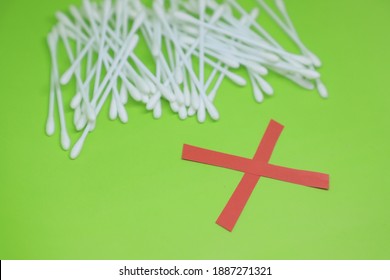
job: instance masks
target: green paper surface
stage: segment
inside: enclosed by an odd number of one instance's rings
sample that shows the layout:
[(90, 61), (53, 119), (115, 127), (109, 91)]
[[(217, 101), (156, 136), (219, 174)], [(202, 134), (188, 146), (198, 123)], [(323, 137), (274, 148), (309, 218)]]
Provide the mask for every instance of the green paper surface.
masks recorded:
[[(322, 100), (316, 92), (307, 91), (272, 73), (267, 79), (275, 88), (275, 95), (259, 105), (254, 100), (250, 86), (241, 89), (225, 79), (215, 102), (221, 116), (220, 121), (200, 124), (194, 118), (181, 122), (165, 103), (162, 120), (155, 120), (143, 105), (132, 102), (126, 107), (130, 122), (126, 125), (108, 120), (107, 107), (100, 117), (96, 130), (89, 136), (79, 160), (71, 161), (67, 152), (61, 151), (58, 132), (50, 139), (44, 131), (48, 107), (50, 72), (50, 60), (45, 37), (56, 22), (54, 15), (57, 10), (67, 11), (70, 4), (80, 5), (81, 1), (10, 1), (2, 0), (0, 4), (0, 93), (0, 259), (390, 259), (390, 178), (388, 174), (390, 150), (390, 95), (389, 91), (390, 39), (390, 2), (381, 0), (365, 1), (331, 1), (285, 0), (293, 21), (304, 42), (324, 62), (320, 72), (330, 94), (329, 100)], [(269, 162), (284, 166), (327, 173), (331, 175), (330, 190), (326, 192), (268, 179), (261, 178), (232, 234), (214, 223), (243, 175), (239, 172), (180, 160), (184, 143), (245, 157), (252, 157), (270, 119), (274, 119), (286, 127)], [(259, 21), (292, 51), (294, 46), (262, 11)], [(74, 92), (70, 85), (64, 92), (65, 100), (69, 101)], [(248, 9), (256, 4), (251, 1), (239, 1)], [(68, 123), (72, 118), (70, 107), (66, 107)], [(72, 131), (72, 143), (79, 137)]]

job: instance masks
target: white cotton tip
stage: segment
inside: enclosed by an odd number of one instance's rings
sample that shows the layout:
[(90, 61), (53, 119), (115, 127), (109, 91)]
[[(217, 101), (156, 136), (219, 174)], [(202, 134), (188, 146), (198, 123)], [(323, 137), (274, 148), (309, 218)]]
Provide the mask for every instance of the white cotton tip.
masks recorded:
[(163, 18), (164, 16), (163, 3), (159, 3), (159, 1), (154, 1), (153, 5), (153, 9), (159, 17), (159, 18)]
[(298, 72), (304, 76), (309, 79), (316, 79), (320, 78), (320, 74), (317, 71), (309, 69), (301, 69), (297, 68)]
[(322, 66), (322, 62), (321, 61), (314, 53), (310, 52), (309, 51), (308, 56), (312, 62), (315, 67), (317, 67), (317, 68)]
[(62, 85), (64, 85), (68, 84), (72, 77), (75, 70), (75, 67), (70, 67), (61, 77), (60, 81)]
[(80, 138), (73, 147), (70, 154), (70, 158), (72, 159), (76, 159), (80, 154), (84, 144), (88, 131), (84, 131), (83, 135)]
[(128, 9), (127, 12), (129, 17), (131, 18), (135, 18), (137, 16), (138, 12), (136, 10), (132, 10)]
[(211, 23), (213, 23), (219, 20), (226, 11), (226, 5), (222, 5), (217, 8), (217, 9), (214, 13), (211, 19), (210, 20)]
[(328, 92), (326, 86), (321, 82), (323, 81), (317, 80), (317, 89), (319, 93), (322, 98), (327, 99), (329, 97)]
[(92, 7), (93, 7), (91, 11), (92, 17), (97, 21), (101, 21), (101, 15), (102, 13), (100, 9), (98, 8), (97, 3), (92, 3)]
[(59, 35), (58, 34), (56, 29), (54, 28), (52, 32), (48, 35), (47, 40), (49, 47), (50, 51), (53, 52), (56, 48), (56, 47), (58, 40)]
[(85, 114), (82, 114), (78, 120), (76, 124), (76, 129), (77, 131), (81, 131), (84, 127), (85, 129), (85, 127), (87, 123), (87, 116), (86, 118)]
[(274, 93), (274, 91), (271, 85), (266, 81), (262, 78), (261, 77), (257, 77), (257, 79), (262, 90), (268, 95), (273, 95)]
[(110, 105), (109, 116), (110, 120), (115, 120), (117, 118), (118, 114), (117, 106), (114, 98), (112, 98), (111, 101)]
[(143, 94), (135, 87), (131, 87), (131, 90), (129, 90), (129, 93), (132, 98), (136, 101), (141, 101), (143, 97)]
[(96, 126), (96, 121), (92, 121), (94, 122), (88, 122), (89, 132), (93, 132), (95, 130)]
[(185, 25), (181, 26), (181, 31), (188, 35), (193, 36), (199, 36), (199, 28), (194, 27), (190, 25), (184, 24)]
[(236, 84), (240, 86), (246, 86), (247, 82), (244, 78), (238, 75), (231, 72), (227, 72), (226, 75), (228, 78)]
[(195, 115), (196, 114), (196, 110), (192, 107), (189, 107), (188, 112), (188, 116), (191, 117)]
[(61, 132), (61, 144), (62, 148), (66, 151), (69, 150), (71, 144), (69, 136), (66, 130), (64, 128)]
[(255, 9), (252, 9), (249, 15), (249, 16), (252, 20), (256, 20), (260, 13), (259, 9), (257, 8), (253, 8)]
[(162, 115), (162, 111), (161, 102), (158, 102), (153, 111), (153, 117), (156, 119), (160, 119)]
[(69, 10), (72, 15), (76, 18), (81, 18), (81, 15), (79, 11), (76, 7), (77, 6), (71, 5), (70, 4)]
[(187, 110), (185, 106), (181, 106), (179, 109), (179, 118), (182, 120), (184, 120), (188, 118), (188, 115)]
[(46, 128), (46, 133), (48, 136), (52, 136), (54, 134), (55, 130), (55, 124), (53, 116), (51, 116), (47, 119)]
[(142, 99), (142, 95), (140, 91), (138, 91), (138, 89), (134, 87), (131, 88), (133, 89), (129, 91), (130, 96), (136, 101), (141, 101)]
[(85, 10), (86, 11), (91, 11), (92, 9), (91, 2), (90, 4), (89, 0), (84, 0), (82, 1), (83, 7)]
[(185, 100), (183, 93), (181, 92), (179, 88), (177, 88), (173, 91), (175, 91), (176, 102), (181, 105), (184, 104), (184, 100)]
[(167, 89), (166, 87), (162, 86), (158, 86), (159, 89), (164, 97), (170, 102), (171, 102), (175, 101), (175, 97), (172, 93), (172, 92)]
[(82, 100), (82, 96), (80, 92), (78, 92), (72, 99), (70, 105), (71, 108), (75, 110), (76, 108), (80, 106)]
[(234, 58), (230, 56), (226, 55), (220, 57), (220, 61), (231, 68), (236, 69), (240, 67), (240, 63)]
[(262, 54), (261, 52), (261, 56), (265, 59), (271, 62), (276, 62), (280, 61), (280, 57), (272, 53), (267, 52), (263, 52)]
[(272, 87), (268, 82), (266, 82), (263, 80), (262, 84), (261, 82), (261, 87), (266, 94), (271, 96), (272, 95), (274, 94), (274, 91)]
[(199, 123), (204, 123), (206, 119), (206, 112), (205, 107), (203, 103), (204, 102), (200, 102), (200, 104), (199, 108), (197, 112), (197, 118)]
[(142, 97), (142, 95), (139, 90), (128, 81), (129, 80), (124, 79), (123, 81), (131, 97), (136, 101), (141, 101)]
[(300, 55), (296, 55), (292, 54), (289, 56), (296, 61), (300, 63), (309, 66), (307, 65), (312, 65), (312, 63), (311, 59), (305, 56)]
[(247, 67), (253, 71), (263, 76), (268, 74), (268, 69), (263, 66), (256, 63), (247, 63)]
[(147, 104), (148, 103), (150, 99), (149, 96), (145, 95), (142, 95), (141, 100), (144, 104)]
[(262, 92), (261, 91), (259, 87), (255, 82), (253, 85), (253, 91), (254, 97), (256, 101), (256, 102), (261, 103), (264, 101), (264, 97)]
[(184, 34), (182, 35), (181, 35), (179, 39), (181, 43), (187, 45), (191, 46), (195, 44), (197, 41), (198, 40), (194, 37), (192, 37)]
[(146, 17), (145, 11), (144, 13), (143, 11), (139, 13), (135, 19), (133, 23), (132, 30), (138, 30), (143, 23)]
[(212, 102), (207, 99), (205, 101), (205, 106), (211, 118), (215, 121), (219, 120), (220, 116), (218, 111)]
[(151, 95), (152, 94), (156, 94), (157, 93), (157, 89), (154, 83), (149, 79), (145, 79), (146, 82), (150, 90)]
[(146, 107), (147, 110), (150, 111), (154, 109), (160, 101), (161, 100), (161, 96), (160, 94), (156, 94), (152, 96), (149, 100)]
[(285, 4), (283, 0), (275, 0), (275, 3), (277, 7), (281, 12), (286, 13), (287, 13), (287, 10)]
[(184, 9), (188, 11), (193, 13), (197, 13), (198, 9), (199, 8), (195, 7), (194, 2), (190, 1), (190, 3), (188, 0), (187, 2), (183, 2), (182, 4)]
[(138, 76), (134, 76), (134, 81), (137, 86), (138, 89), (143, 92), (147, 94), (151, 93), (151, 90), (148, 84), (145, 80)]
[(300, 74), (298, 73), (293, 73), (295, 74), (287, 73), (282, 71), (278, 73), (284, 76), (288, 79), (292, 81), (303, 88), (309, 90), (314, 90), (315, 88), (315, 87), (312, 81), (307, 79)]
[(207, 6), (212, 9), (214, 10), (218, 8), (219, 6), (219, 5), (216, 1), (212, 0), (210, 0), (206, 2)]
[(117, 104), (118, 114), (119, 118), (122, 123), (127, 123), (128, 121), (128, 115), (123, 105), (121, 104)]
[(195, 19), (190, 15), (186, 13), (178, 11), (175, 11), (173, 14), (175, 18), (176, 18), (183, 21), (191, 22), (193, 23), (198, 21)]
[(127, 4), (130, 4), (135, 5), (133, 6), (135, 11), (138, 12), (143, 9), (143, 7), (140, 1), (124, 1), (129, 3)]
[(96, 120), (96, 116), (95, 111), (91, 108), (90, 104), (89, 106), (86, 106), (86, 111), (88, 119), (88, 120), (92, 122)]
[(196, 111), (198, 110), (200, 103), (199, 95), (198, 94), (194, 88), (194, 91), (192, 91), (191, 96), (191, 105), (195, 110)]
[(55, 15), (58, 21), (63, 24), (69, 27), (69, 26), (72, 27), (73, 25), (73, 24), (66, 15), (61, 12), (56, 12)]
[(178, 103), (174, 102), (170, 103), (170, 106), (172, 110), (174, 113), (178, 113), (179, 111), (179, 107)]

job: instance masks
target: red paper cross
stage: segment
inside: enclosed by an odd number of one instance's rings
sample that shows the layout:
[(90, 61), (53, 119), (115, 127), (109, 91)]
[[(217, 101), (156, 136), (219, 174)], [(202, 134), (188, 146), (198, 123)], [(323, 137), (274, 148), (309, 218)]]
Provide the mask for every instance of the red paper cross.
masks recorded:
[(218, 224), (228, 230), (232, 231), (252, 192), (261, 176), (310, 187), (325, 189), (329, 189), (329, 175), (321, 173), (300, 170), (288, 168), (270, 164), (269, 161), (277, 141), (284, 127), (275, 121), (271, 120), (253, 159), (249, 159), (204, 149), (188, 145), (184, 145), (182, 155), (182, 159), (226, 168), (241, 171), (245, 173), (239, 184), (222, 212), (216, 222)]

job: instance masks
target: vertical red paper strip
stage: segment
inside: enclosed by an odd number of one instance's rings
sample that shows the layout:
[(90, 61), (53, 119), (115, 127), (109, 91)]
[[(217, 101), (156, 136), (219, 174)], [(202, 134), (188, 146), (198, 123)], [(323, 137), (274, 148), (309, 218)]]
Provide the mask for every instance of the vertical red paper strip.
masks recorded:
[[(261, 176), (245, 173), (239, 184), (221, 213), (216, 222), (219, 225), (230, 231), (232, 231), (253, 191)], [(263, 137), (253, 158), (253, 160), (265, 163), (269, 161), (278, 139), (283, 129), (283, 126), (274, 121), (271, 121)]]

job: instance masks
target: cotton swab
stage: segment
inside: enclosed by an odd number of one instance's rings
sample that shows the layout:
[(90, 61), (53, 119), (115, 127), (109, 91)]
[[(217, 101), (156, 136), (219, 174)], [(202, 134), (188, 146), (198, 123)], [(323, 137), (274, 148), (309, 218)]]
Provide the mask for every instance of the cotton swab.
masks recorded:
[(52, 136), (54, 134), (55, 130), (54, 114), (55, 92), (56, 91), (54, 79), (55, 79), (55, 77), (52, 70), (51, 75), (50, 90), (49, 107), (49, 108), (46, 126), (46, 132), (48, 136)]
[[(61, 145), (64, 150), (68, 150), (70, 147), (70, 139), (67, 131), (66, 124), (65, 116), (63, 107), (62, 94), (58, 81), (59, 77), (58, 73), (57, 56), (57, 50), (56, 46), (58, 41), (59, 36), (57, 30), (53, 30), (51, 34), (48, 37), (48, 42), (51, 55), (52, 59), (52, 68), (55, 87), (56, 95), (58, 106), (61, 129)], [(50, 132), (51, 127), (48, 131)]]
[[(308, 49), (302, 42), (298, 35), (297, 31), (296, 30), (288, 13), (283, 0), (276, 0), (275, 2), (278, 8), (281, 12), (287, 22), (287, 24), (290, 29), (290, 36), (296, 38), (296, 42), (301, 51), (310, 58), (313, 63), (314, 66), (319, 67), (321, 66), (321, 62), (317, 56), (310, 51)], [(316, 83), (317, 89), (321, 97), (326, 98), (328, 97), (328, 93), (326, 88), (322, 81), (320, 79), (316, 79), (315, 81)]]
[[(138, 101), (157, 119), (162, 116), (162, 103), (167, 101), (172, 111), (182, 120), (195, 116), (200, 123), (205, 123), (207, 116), (216, 121), (221, 117), (213, 102), (225, 78), (242, 87), (249, 81), (252, 87), (255, 100), (260, 103), (264, 101), (264, 97), (273, 95), (275, 91), (265, 76), (270, 72), (274, 72), (306, 89), (312, 90), (316, 87), (322, 97), (326, 98), (328, 94), (317, 69), (322, 62), (303, 43), (288, 14), (283, 0), (275, 0), (276, 6), (283, 17), (277, 16), (263, 0), (258, 0), (259, 5), (247, 13), (236, 0), (227, 0), (221, 4), (212, 0), (155, 0), (152, 9), (144, 5), (138, 0), (103, 0), (102, 4), (94, 3), (89, 0), (83, 0), (82, 8), (70, 6), (70, 16), (61, 12), (56, 13), (58, 24), (49, 35), (48, 40), (52, 64), (48, 115), (46, 122), (46, 134), (53, 135), (55, 131), (54, 108), (57, 102), (60, 124), (61, 144), (64, 149), (70, 149), (70, 139), (67, 131), (61, 85), (69, 84), (71, 79), (75, 79), (75, 92), (68, 105), (73, 112), (73, 123), (77, 131), (83, 131), (71, 150), (70, 157), (75, 158), (80, 154), (89, 133), (95, 129), (98, 117), (104, 105), (108, 103), (108, 118), (126, 123), (130, 120), (125, 107)], [(259, 12), (265, 10), (271, 17), (299, 48), (301, 53), (297, 54), (288, 51), (257, 22)], [(63, 73), (59, 74), (56, 57), (58, 43), (62, 43), (69, 60), (69, 65)], [(148, 63), (134, 51), (141, 34), (151, 57)], [(247, 77), (241, 76), (236, 69), (244, 69), (248, 73)], [(76, 52), (70, 47), (74, 43)], [(212, 70), (210, 74), (206, 67)]]

